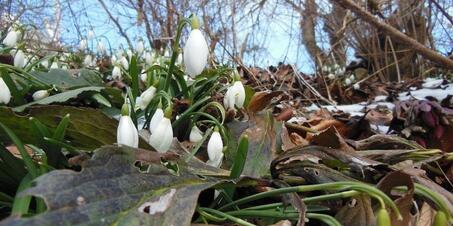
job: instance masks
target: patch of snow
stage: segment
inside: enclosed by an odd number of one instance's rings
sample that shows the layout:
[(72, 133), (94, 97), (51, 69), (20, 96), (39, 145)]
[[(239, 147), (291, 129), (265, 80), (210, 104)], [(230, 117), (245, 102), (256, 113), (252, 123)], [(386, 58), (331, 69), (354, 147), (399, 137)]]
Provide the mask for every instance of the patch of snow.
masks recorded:
[(411, 99), (412, 95), (415, 99), (421, 100), (425, 99), (426, 96), (430, 96), (434, 97), (438, 100), (440, 101), (445, 98), (449, 95), (453, 95), (453, 84), (449, 84), (445, 89), (431, 89), (425, 88), (414, 91), (411, 91), (409, 96), (409, 92), (404, 92), (399, 94), (399, 100), (407, 100)]
[(380, 95), (376, 96), (374, 100), (375, 102), (384, 101), (389, 97), (384, 95), (383, 95)]
[(428, 79), (425, 79), (425, 81), (422, 86), (425, 88), (434, 88), (438, 87), (443, 83), (443, 79), (430, 78), (426, 78)]
[(380, 125), (370, 124), (370, 127), (378, 132), (378, 133), (383, 134), (387, 133), (388, 129), (389, 131), (389, 126)]

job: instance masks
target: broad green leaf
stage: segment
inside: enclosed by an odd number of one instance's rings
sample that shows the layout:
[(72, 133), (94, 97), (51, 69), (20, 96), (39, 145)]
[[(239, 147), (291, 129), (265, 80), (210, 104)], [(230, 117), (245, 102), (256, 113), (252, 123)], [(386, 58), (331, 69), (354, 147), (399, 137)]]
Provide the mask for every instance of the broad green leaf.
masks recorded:
[[(55, 129), (64, 116), (70, 114), (69, 124), (65, 133), (65, 140), (69, 141), (71, 146), (84, 150), (92, 150), (104, 145), (112, 144), (116, 142), (116, 137), (118, 121), (104, 114), (101, 110), (97, 109), (56, 105), (50, 105), (46, 106), (33, 106), (29, 108), (28, 115), (23, 116), (15, 113), (10, 108), (4, 107), (0, 107), (0, 121), (12, 130), (24, 142), (34, 144), (40, 141), (31, 131), (31, 124), (28, 117), (33, 117), (37, 119), (46, 126)], [(144, 141), (140, 139), (140, 147), (148, 149), (151, 147)], [(8, 138), (4, 133), (0, 133), (0, 141), (5, 141), (9, 142)]]
[(68, 100), (76, 97), (81, 94), (85, 92), (100, 92), (105, 87), (83, 87), (85, 88), (80, 88), (73, 90), (68, 91), (54, 95), (48, 97), (40, 100), (36, 101), (23, 105), (13, 108), (13, 110), (19, 112), (23, 111), (28, 107), (32, 106), (33, 105), (46, 105), (54, 103), (62, 103), (68, 101)]
[(72, 89), (77, 87), (94, 86), (103, 86), (104, 84), (100, 76), (94, 72), (86, 69), (76, 70), (52, 69), (48, 72), (44, 72), (36, 71), (30, 72), (36, 79), (50, 86), (55, 85), (59, 89), (65, 90)]
[[(139, 225), (189, 225), (196, 206), (198, 197), (201, 191), (215, 185), (220, 181), (211, 177), (201, 178), (184, 167), (180, 167), (179, 176), (172, 175), (163, 165), (150, 163), (148, 171), (144, 172), (134, 166), (139, 150), (124, 147), (108, 146), (97, 150), (92, 159), (86, 162), (81, 172), (77, 172), (69, 170), (55, 170), (36, 179), (36, 186), (28, 189), (19, 194), (19, 197), (30, 195), (43, 198), (49, 209), (44, 213), (27, 218), (11, 217), (2, 221), (0, 225), (126, 225), (130, 226)], [(159, 153), (150, 152), (156, 158)]]

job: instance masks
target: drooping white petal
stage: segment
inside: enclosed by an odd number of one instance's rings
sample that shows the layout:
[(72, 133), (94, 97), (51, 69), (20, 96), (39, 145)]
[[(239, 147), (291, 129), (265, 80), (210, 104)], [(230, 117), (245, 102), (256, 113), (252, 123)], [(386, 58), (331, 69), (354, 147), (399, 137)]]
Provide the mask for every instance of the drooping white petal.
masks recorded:
[(0, 77), (0, 104), (8, 104), (11, 98), (11, 93), (8, 87), (4, 81), (3, 78)]
[(152, 118), (151, 117), (150, 126), (150, 130), (151, 134), (153, 134), (159, 123), (164, 117), (164, 113), (162, 109), (161, 108), (157, 108)]
[(18, 50), (15, 55), (14, 60), (14, 66), (19, 68), (23, 68), (25, 65), (25, 55), (22, 50)]
[(59, 67), (57, 62), (55, 61), (51, 64), (50, 69), (58, 69)]
[(86, 55), (84, 59), (83, 64), (88, 67), (88, 66), (92, 66), (93, 60), (91, 55)]
[(152, 86), (145, 91), (141, 94), (139, 103), (138, 104), (141, 110), (145, 110), (146, 108), (149, 104), (155, 95), (156, 91), (156, 88)]
[(136, 45), (136, 50), (139, 56), (140, 54), (141, 56), (141, 54), (144, 50), (144, 44), (142, 40), (139, 40)]
[(111, 59), (111, 64), (113, 65), (117, 64), (118, 59), (116, 55), (112, 55), (110, 61)]
[(152, 65), (153, 61), (153, 59), (152, 55), (148, 50), (145, 54), (145, 63), (148, 65)]
[(2, 42), (2, 43), (8, 47), (12, 47), (16, 46), (18, 38), (18, 36), (19, 36), (17, 32), (13, 30), (12, 30), (10, 31), (9, 31), (7, 35)]
[(224, 96), (224, 107), (227, 109), (234, 109), (234, 103), (235, 99), (233, 91), (233, 87), (232, 86), (228, 88), (227, 91)]
[(138, 132), (130, 116), (125, 115), (127, 116), (122, 115), (120, 119), (119, 124), (117, 131), (117, 143), (121, 145), (125, 145), (137, 148), (138, 146)]
[(118, 66), (114, 66), (113, 70), (112, 71), (112, 78), (118, 80), (120, 80), (122, 76), (121, 74), (121, 70)]
[(129, 62), (127, 58), (123, 56), (122, 58), (121, 56), (120, 62), (124, 69), (127, 70), (129, 69)]
[(86, 39), (82, 39), (79, 44), (79, 49), (81, 50), (85, 50), (87, 47), (87, 40)]
[(178, 55), (176, 63), (179, 65), (182, 65), (183, 61), (183, 56), (181, 53), (179, 54)]
[(34, 92), (32, 96), (34, 101), (40, 100), (49, 96), (50, 93), (46, 90), (39, 90), (35, 92)]
[(201, 130), (195, 125), (194, 125), (191, 130), (189, 137), (189, 141), (193, 143), (197, 143), (201, 141), (203, 137), (203, 134)]
[(106, 53), (106, 49), (102, 41), (99, 41), (97, 45), (97, 51), (102, 55), (104, 55)]
[(93, 30), (89, 30), (87, 35), (87, 39), (90, 40), (92, 40), (95, 36), (95, 35)]
[(143, 68), (140, 76), (141, 81), (146, 84), (147, 80), (147, 74), (145, 70)]
[(238, 108), (242, 108), (244, 104), (245, 100), (245, 89), (241, 81), (236, 81), (233, 86), (236, 88), (234, 88), (235, 94), (235, 104)]
[(329, 75), (328, 73), (328, 77), (331, 81), (332, 80), (335, 78), (335, 75), (331, 73)]
[(355, 83), (353, 86), (353, 87), (355, 90), (359, 90), (360, 88), (360, 84), (359, 83)]
[(345, 85), (349, 86), (351, 84), (351, 80), (348, 78), (346, 78), (345, 81)]
[(157, 125), (154, 132), (150, 135), (149, 141), (150, 145), (154, 148), (159, 152), (163, 153), (169, 150), (170, 147), (172, 143), (173, 137), (173, 132), (171, 122), (169, 118), (163, 117)]
[(183, 55), (185, 67), (185, 72), (193, 78), (198, 75), (202, 72), (207, 63), (208, 56), (209, 52), (207, 43), (203, 35), (199, 29), (193, 29), (190, 33), (188, 39), (185, 44)]
[[(220, 163), (222, 158), (223, 158), (223, 142), (221, 136), (219, 132), (216, 131), (212, 133), (211, 137), (208, 142), (207, 149), (209, 160), (214, 163)], [(218, 167), (218, 166), (219, 165), (215, 166)]]

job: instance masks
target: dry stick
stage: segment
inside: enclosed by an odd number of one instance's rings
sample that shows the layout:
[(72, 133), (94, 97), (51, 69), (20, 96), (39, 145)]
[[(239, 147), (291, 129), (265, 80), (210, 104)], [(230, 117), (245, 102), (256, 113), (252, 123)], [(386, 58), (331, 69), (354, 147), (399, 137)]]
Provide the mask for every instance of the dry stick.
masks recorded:
[(417, 52), (426, 58), (441, 65), (446, 68), (453, 69), (453, 61), (448, 58), (443, 56), (437, 52), (433, 50), (428, 48), (417, 41), (409, 37), (400, 31), (393, 27), (385, 23), (381, 22), (370, 13), (364, 9), (360, 6), (350, 0), (334, 0), (339, 4), (357, 14), (361, 18), (394, 38), (398, 39), (408, 44)]
[(133, 47), (132, 43), (127, 35), (119, 23), (118, 20), (115, 19), (105, 4), (103, 0), (98, 0), (101, 5), (105, 11), (107, 13), (109, 17), (117, 27), (120, 33), (126, 40), (130, 49), (133, 49)]
[(315, 89), (301, 76), (297, 70), (294, 65), (291, 65), (292, 68), (295, 75), (302, 89), (303, 85), (307, 87), (315, 96), (329, 104), (333, 106), (337, 106), (336, 105), (333, 101), (331, 101), (324, 97)]

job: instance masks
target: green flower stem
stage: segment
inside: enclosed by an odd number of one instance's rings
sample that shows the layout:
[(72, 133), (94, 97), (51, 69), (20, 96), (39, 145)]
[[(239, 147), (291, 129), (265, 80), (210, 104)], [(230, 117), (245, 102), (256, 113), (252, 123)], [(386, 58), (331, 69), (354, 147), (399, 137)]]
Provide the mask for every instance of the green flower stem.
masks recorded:
[[(167, 76), (166, 77), (163, 90), (168, 91), (170, 85), (170, 81), (173, 74), (173, 71), (175, 67), (175, 63), (177, 58), (179, 54), (179, 42), (181, 38), (182, 31), (185, 25), (189, 25), (191, 23), (185, 18), (181, 20), (180, 20), (178, 24), (177, 31), (174, 43), (173, 44), (173, 50), (171, 58)], [(185, 97), (188, 97), (188, 90), (184, 80), (183, 78), (184, 84), (185, 85), (179, 84)], [(176, 81), (180, 82), (180, 78)]]
[(296, 192), (306, 192), (318, 190), (333, 190), (337, 191), (346, 190), (354, 190), (368, 194), (374, 197), (378, 197), (395, 211), (396, 215), (401, 219), (401, 214), (393, 201), (384, 193), (378, 189), (372, 186), (362, 183), (350, 181), (343, 181), (339, 182), (327, 183), (321, 184), (309, 185), (305, 185), (290, 187), (275, 189), (274, 190), (260, 193), (249, 196), (243, 198), (230, 203), (219, 208), (219, 210), (222, 210), (232, 206), (247, 203), (256, 200), (268, 197), (289, 193)]
[(186, 120), (189, 116), (190, 113), (194, 111), (194, 110), (202, 105), (211, 98), (208, 96), (204, 98), (199, 100), (191, 105), (185, 112), (181, 114), (179, 118), (173, 122), (172, 126), (174, 127), (172, 128), (177, 128), (182, 121)]
[(319, 220), (330, 226), (341, 226), (341, 223), (337, 221), (334, 217), (325, 214), (311, 213), (306, 213), (306, 217), (310, 219), (310, 218)]
[(214, 209), (201, 207), (198, 207), (197, 210), (205, 211), (206, 212), (212, 214), (218, 215), (218, 216), (226, 218), (226, 219), (231, 221), (237, 224), (245, 226), (255, 226), (255, 225), (248, 222), (239, 218), (237, 218), (228, 214)]
[(285, 211), (285, 212), (280, 211), (266, 210), (237, 210), (239, 211), (234, 211), (226, 212), (226, 214), (233, 216), (247, 218), (252, 218), (256, 217), (261, 218), (265, 218), (280, 219), (278, 220), (284, 219), (288, 219), (297, 220), (299, 216), (299, 213), (295, 212), (289, 212)]
[(212, 132), (212, 128), (209, 128), (205, 133), (203, 137), (202, 136), (202, 140), (197, 143), (197, 144), (193, 149), (189, 155), (187, 155), (187, 157), (185, 161), (188, 162), (190, 161), (197, 152), (202, 145), (205, 141), (211, 134)]

